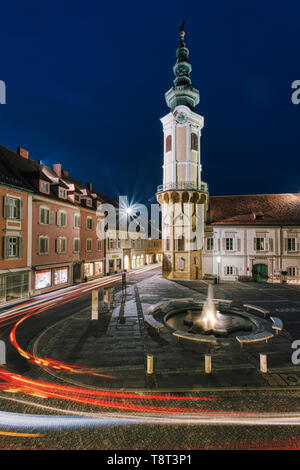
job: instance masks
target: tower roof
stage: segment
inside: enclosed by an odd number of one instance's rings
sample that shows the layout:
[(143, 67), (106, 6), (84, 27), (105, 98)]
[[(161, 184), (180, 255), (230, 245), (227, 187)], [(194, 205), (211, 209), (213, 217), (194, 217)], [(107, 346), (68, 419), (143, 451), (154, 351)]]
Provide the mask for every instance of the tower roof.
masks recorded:
[(200, 100), (199, 91), (192, 86), (191, 81), (190, 74), (192, 70), (192, 67), (188, 59), (189, 55), (189, 51), (184, 40), (185, 35), (184, 26), (185, 22), (183, 21), (180, 28), (180, 42), (176, 52), (176, 62), (173, 68), (174, 76), (175, 74), (174, 86), (166, 92), (165, 96), (167, 104), (172, 110), (179, 105), (187, 105), (192, 111)]

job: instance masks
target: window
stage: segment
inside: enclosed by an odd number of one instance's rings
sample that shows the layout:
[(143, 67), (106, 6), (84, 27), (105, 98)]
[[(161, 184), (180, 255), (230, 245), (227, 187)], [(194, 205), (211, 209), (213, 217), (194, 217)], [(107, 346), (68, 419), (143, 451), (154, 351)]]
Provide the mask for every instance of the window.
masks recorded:
[(193, 133), (191, 135), (191, 150), (199, 151), (198, 150), (198, 138), (197, 134)]
[(287, 271), (289, 276), (297, 276), (297, 267), (288, 267)]
[(80, 214), (75, 214), (74, 217), (74, 228), (80, 228)]
[(233, 238), (225, 238), (225, 250), (228, 251), (232, 251), (233, 249)]
[(41, 270), (36, 272), (35, 275), (35, 289), (37, 290), (45, 288), (51, 287), (52, 284), (51, 279), (51, 270), (49, 269), (47, 270)]
[(234, 267), (230, 266), (226, 266), (225, 269), (225, 274), (228, 275), (233, 275), (234, 273)]
[(90, 207), (92, 206), (92, 199), (88, 198), (86, 200), (86, 205)]
[(214, 248), (214, 239), (212, 238), (207, 238), (207, 249), (208, 251), (212, 251)]
[(57, 285), (63, 284), (68, 282), (68, 267), (63, 267), (59, 268), (56, 268), (54, 272), (54, 284)]
[(177, 250), (180, 251), (184, 251), (185, 247), (185, 243), (184, 236), (179, 236), (177, 240)]
[(93, 228), (93, 219), (91, 217), (87, 217), (86, 222), (86, 226), (88, 230), (92, 230)]
[(74, 197), (75, 202), (80, 203), (81, 202), (81, 198), (80, 194), (76, 193), (75, 192)]
[(92, 251), (92, 239), (87, 239), (86, 242), (86, 251)]
[(116, 269), (119, 270), (121, 269), (121, 259), (117, 259), (116, 262)]
[(51, 222), (51, 216), (50, 209), (45, 207), (40, 207), (40, 214), (39, 223), (45, 225), (49, 225)]
[(265, 239), (260, 237), (259, 237), (255, 239), (255, 247), (256, 251), (264, 251), (265, 249)]
[(170, 135), (169, 134), (166, 138), (166, 152), (167, 152), (171, 151), (172, 147), (172, 136)]
[(121, 248), (121, 241), (119, 237), (117, 240), (117, 248)]
[(168, 236), (166, 239), (166, 251), (169, 251), (170, 249), (170, 239)]
[(8, 236), (4, 237), (4, 247), (3, 256), (5, 259), (10, 258), (23, 257), (23, 239), (22, 237), (14, 236)]
[(58, 237), (56, 240), (56, 252), (59, 253), (66, 253), (67, 249), (67, 241), (66, 237)]
[(24, 215), (24, 202), (20, 199), (9, 196), (5, 196), (4, 199), (4, 218), (13, 219), (23, 219)]
[(58, 192), (58, 194), (59, 198), (66, 199), (67, 199), (67, 190), (61, 187), (59, 187)]
[(296, 238), (288, 238), (287, 241), (287, 251), (296, 251), (297, 244), (296, 243)]
[(74, 252), (77, 253), (80, 251), (80, 238), (74, 238)]
[(114, 241), (114, 240), (113, 238), (109, 238), (108, 241), (109, 249), (114, 249), (114, 244), (115, 246)]
[(49, 183), (41, 180), (40, 183), (40, 192), (44, 193), (49, 194), (50, 190), (50, 186)]
[(48, 254), (49, 252), (49, 238), (45, 236), (40, 236), (39, 239), (39, 254)]
[(67, 225), (67, 213), (65, 211), (61, 211), (61, 210), (57, 212), (56, 218), (56, 222), (58, 226), (62, 227), (66, 227)]
[(102, 249), (102, 240), (101, 239), (97, 239), (97, 251), (101, 251)]

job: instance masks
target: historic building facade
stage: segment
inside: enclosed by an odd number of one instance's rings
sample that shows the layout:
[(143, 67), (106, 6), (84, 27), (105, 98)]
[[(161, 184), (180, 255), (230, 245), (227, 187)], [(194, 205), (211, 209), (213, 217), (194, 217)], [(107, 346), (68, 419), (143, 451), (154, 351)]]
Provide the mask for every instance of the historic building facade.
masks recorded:
[(188, 60), (189, 52), (184, 41), (184, 32), (182, 27), (180, 33), (181, 40), (176, 52), (177, 60), (173, 69), (175, 74), (174, 86), (165, 94), (167, 105), (171, 108), (171, 112), (161, 119), (164, 136), (163, 184), (157, 188), (157, 199), (162, 208), (162, 230), (163, 276), (172, 279), (188, 280), (214, 276), (215, 278), (227, 280), (246, 280), (253, 279), (258, 281), (300, 283), (300, 194), (286, 194), (235, 196), (209, 196), (207, 184), (201, 180), (200, 136), (204, 123), (203, 117), (195, 112), (194, 108), (199, 102), (199, 91), (192, 87), (190, 78), (191, 66)]

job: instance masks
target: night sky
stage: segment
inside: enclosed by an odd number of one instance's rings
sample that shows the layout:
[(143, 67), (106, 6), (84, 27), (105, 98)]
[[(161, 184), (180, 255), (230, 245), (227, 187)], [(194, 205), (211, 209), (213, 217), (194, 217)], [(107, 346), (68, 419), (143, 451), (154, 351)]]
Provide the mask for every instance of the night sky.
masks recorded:
[(112, 2), (106, 1), (36, 2), (28, 1), (1, 2), (1, 54), (0, 79), (7, 83), (7, 105), (0, 105), (0, 144), (14, 149), (19, 145), (30, 151), (30, 157), (46, 164), (61, 163), (73, 176), (85, 182), (92, 181), (99, 191), (110, 195), (127, 194), (137, 202), (155, 201), (156, 186), (162, 183), (162, 128), (159, 119), (169, 111), (163, 95), (172, 85), (174, 77), (172, 69), (179, 40), (178, 32), (182, 18), (186, 20), (186, 41), (190, 54), (192, 85), (200, 90), (200, 103), (195, 110), (206, 118), (201, 143), (203, 180), (208, 182), (211, 195), (292, 192), (300, 192), (300, 106), (293, 105), (291, 99), (291, 83), (300, 78), (300, 9), (299, 2), (239, 1), (190, 1)]

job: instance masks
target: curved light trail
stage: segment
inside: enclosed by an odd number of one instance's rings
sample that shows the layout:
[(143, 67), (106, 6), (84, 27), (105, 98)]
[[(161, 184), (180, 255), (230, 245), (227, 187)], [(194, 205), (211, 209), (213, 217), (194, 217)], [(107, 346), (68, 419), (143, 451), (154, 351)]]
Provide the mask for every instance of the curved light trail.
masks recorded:
[[(1, 430), (11, 428), (24, 430), (28, 429), (35, 430), (64, 429), (137, 424), (169, 424), (210, 425), (222, 424), (239, 425), (300, 425), (300, 413), (267, 413), (226, 411), (219, 406), (224, 402), (224, 398), (168, 393), (114, 391), (96, 388), (79, 387), (29, 379), (8, 370), (4, 367), (0, 367), (0, 391), (15, 395), (1, 398), (21, 403), (28, 406), (36, 406), (57, 415), (39, 415), (10, 413), (2, 411), (0, 415), (0, 424)], [(12, 344), (23, 358), (37, 366), (51, 368), (71, 373), (95, 375), (113, 380), (114, 376), (104, 374), (95, 369), (62, 362), (33, 355), (23, 349), (17, 341), (17, 328), (30, 317), (37, 315), (46, 310), (71, 301), (88, 294), (93, 290), (111, 286), (120, 282), (122, 276), (117, 275), (68, 288), (62, 291), (48, 294), (16, 305), (8, 311), (0, 313), (0, 328), (14, 323), (9, 337)], [(96, 412), (74, 411), (58, 407), (54, 407), (21, 399), (15, 398), (18, 393), (42, 399), (57, 399), (61, 403), (74, 403), (100, 410)], [(216, 404), (217, 409), (213, 409), (202, 406), (212, 402)], [(127, 274), (129, 278), (137, 272)], [(113, 414), (110, 410), (116, 410), (118, 414)]]

